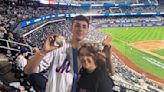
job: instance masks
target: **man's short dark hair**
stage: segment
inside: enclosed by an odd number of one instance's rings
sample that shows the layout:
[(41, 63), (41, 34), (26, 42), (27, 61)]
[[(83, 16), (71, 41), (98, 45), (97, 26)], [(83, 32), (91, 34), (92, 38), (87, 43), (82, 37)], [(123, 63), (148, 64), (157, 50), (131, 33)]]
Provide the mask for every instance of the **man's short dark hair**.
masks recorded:
[(88, 17), (81, 15), (77, 15), (79, 16), (74, 17), (72, 21), (72, 25), (73, 24), (75, 20), (84, 21), (86, 21), (89, 27), (89, 18), (86, 18)]

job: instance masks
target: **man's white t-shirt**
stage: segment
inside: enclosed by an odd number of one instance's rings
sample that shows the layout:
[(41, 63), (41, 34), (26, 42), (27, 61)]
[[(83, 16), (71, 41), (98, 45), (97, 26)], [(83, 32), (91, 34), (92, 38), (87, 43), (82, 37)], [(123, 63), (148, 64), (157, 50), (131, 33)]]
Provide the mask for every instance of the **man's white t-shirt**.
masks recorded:
[(23, 71), (26, 64), (27, 64), (27, 60), (23, 55), (19, 55), (16, 59), (16, 63), (19, 68)]
[[(64, 46), (58, 49), (54, 50), (46, 55), (42, 60), (39, 67), (38, 68), (38, 72), (40, 72), (49, 67), (48, 81), (46, 85), (46, 92), (70, 92), (72, 87), (73, 79), (73, 61), (72, 48), (70, 43), (66, 43), (62, 45)], [(80, 68), (80, 64), (78, 63), (79, 68)]]

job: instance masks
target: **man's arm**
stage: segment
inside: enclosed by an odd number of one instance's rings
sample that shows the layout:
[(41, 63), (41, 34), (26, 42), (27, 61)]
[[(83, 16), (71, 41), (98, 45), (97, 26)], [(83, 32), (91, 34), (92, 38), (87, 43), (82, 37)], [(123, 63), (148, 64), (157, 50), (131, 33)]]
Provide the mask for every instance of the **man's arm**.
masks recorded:
[[(29, 60), (28, 61), (26, 65), (24, 70), (25, 74), (38, 73), (38, 69), (37, 69), (40, 63), (46, 53), (41, 50), (41, 51), (36, 52), (34, 56)], [(44, 52), (45, 54), (43, 54)]]
[(37, 50), (34, 56), (29, 60), (28, 61), (26, 66), (25, 67), (24, 71), (26, 74), (37, 73), (38, 73), (38, 68), (40, 64), (40, 63), (45, 55), (49, 52), (55, 49), (60, 48), (58, 47), (50, 45), (53, 43), (51, 42), (54, 42), (56, 36), (59, 36), (57, 35), (52, 35), (50, 36), (46, 39), (46, 40), (44, 44), (44, 46), (42, 50)]

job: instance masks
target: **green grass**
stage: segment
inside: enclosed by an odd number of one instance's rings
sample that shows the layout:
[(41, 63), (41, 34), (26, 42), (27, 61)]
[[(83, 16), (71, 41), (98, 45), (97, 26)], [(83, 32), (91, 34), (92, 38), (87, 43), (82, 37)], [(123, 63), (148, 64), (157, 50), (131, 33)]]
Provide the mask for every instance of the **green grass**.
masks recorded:
[(105, 32), (107, 32), (113, 36), (122, 40), (126, 42), (134, 42), (148, 40), (163, 40), (164, 38), (164, 27), (132, 27), (130, 28), (103, 28), (102, 30)]
[(164, 49), (159, 49), (161, 50), (152, 51), (153, 53), (160, 54), (158, 55), (164, 56)]
[(163, 40), (164, 38), (164, 27), (131, 27), (129, 28), (106, 28), (100, 29), (104, 32), (108, 34), (112, 35), (112, 45), (114, 46), (130, 59), (131, 61), (141, 68), (149, 72), (150, 73), (155, 75), (161, 78), (164, 78), (164, 69), (162, 69), (162, 68), (152, 64), (143, 58), (143, 57), (152, 58), (157, 61), (164, 64), (164, 61), (158, 58), (151, 55), (145, 53), (133, 48), (131, 51), (130, 47), (131, 48), (128, 44), (128, 43), (132, 43), (140, 41), (149, 40)]

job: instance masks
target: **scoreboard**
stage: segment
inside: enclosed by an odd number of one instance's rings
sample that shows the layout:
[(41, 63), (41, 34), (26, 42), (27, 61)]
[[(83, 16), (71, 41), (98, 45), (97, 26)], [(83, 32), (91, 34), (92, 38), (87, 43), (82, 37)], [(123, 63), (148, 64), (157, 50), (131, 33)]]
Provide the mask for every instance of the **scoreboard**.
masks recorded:
[(56, 0), (37, 0), (41, 2), (39, 3), (48, 4), (55, 4), (56, 2)]

